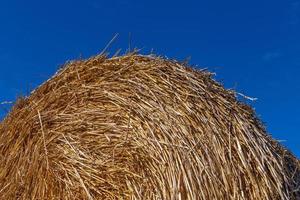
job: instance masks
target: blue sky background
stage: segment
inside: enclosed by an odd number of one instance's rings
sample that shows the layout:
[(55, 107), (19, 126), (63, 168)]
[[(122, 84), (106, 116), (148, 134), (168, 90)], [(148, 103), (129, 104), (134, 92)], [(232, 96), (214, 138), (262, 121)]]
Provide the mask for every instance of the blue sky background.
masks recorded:
[[(155, 53), (180, 60), (191, 56), (191, 63), (217, 73), (216, 79), (221, 82), (228, 88), (233, 88), (246, 95), (259, 98), (256, 102), (252, 103), (261, 119), (265, 122), (268, 131), (296, 154), (300, 158), (300, 37), (300, 0), (257, 0), (245, 1), (237, 0), (233, 1), (213, 0), (207, 1), (195, 0), (177, 1), (161, 0), (143, 1), (139, 0), (109, 1), (83, 0), (21, 1), (0, 1), (0, 102), (7, 101), (14, 101), (17, 96), (26, 94), (54, 74), (58, 67), (66, 61), (81, 57), (88, 57), (99, 53), (116, 32), (120, 35), (109, 51), (114, 52), (118, 47), (127, 50), (130, 32), (132, 46), (143, 48), (143, 53), (149, 53), (153, 49)], [(4, 116), (8, 107), (0, 104), (0, 117)]]

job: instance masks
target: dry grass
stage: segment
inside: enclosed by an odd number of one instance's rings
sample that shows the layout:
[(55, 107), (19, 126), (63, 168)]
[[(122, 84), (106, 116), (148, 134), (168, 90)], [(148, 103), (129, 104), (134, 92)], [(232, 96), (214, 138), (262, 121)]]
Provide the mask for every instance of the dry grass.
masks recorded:
[(157, 199), (169, 200), (190, 199), (295, 199), (299, 196), (300, 178), (299, 161), (269, 136), (251, 108), (237, 101), (234, 91), (225, 90), (222, 86), (213, 80), (209, 72), (193, 69), (180, 63), (153, 56), (145, 56), (129, 54), (124, 56), (109, 58), (102, 55), (85, 60), (68, 63), (53, 77), (38, 88), (28, 97), (19, 100), (5, 119), (0, 123), (0, 199)]

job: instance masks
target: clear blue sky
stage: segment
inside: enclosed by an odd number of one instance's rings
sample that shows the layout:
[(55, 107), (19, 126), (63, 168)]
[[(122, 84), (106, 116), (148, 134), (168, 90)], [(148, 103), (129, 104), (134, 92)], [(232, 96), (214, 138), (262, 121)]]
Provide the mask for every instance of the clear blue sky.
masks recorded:
[[(81, 57), (88, 57), (101, 51), (115, 33), (121, 34), (111, 48), (111, 52), (118, 48), (126, 49), (128, 45), (128, 35), (131, 31), (132, 45), (143, 49), (142, 53), (148, 53), (153, 49), (155, 53), (180, 60), (191, 56), (191, 63), (199, 65), (217, 73), (216, 79), (221, 82), (228, 88), (233, 88), (246, 95), (259, 98), (256, 102), (252, 103), (259, 116), (265, 123), (269, 132), (278, 140), (284, 140), (283, 144), (300, 157), (300, 12), (300, 0), (271, 0), (231, 1), (217, 0), (203, 1), (199, 0), (173, 1), (154, 0), (150, 1), (132, 0), (117, 1), (113, 0), (99, 1), (94, 0), (70, 1), (66, 0), (38, 1), (0, 1), (0, 101), (14, 101), (18, 95), (27, 93), (51, 76), (65, 61)], [(0, 105), (0, 113), (3, 118), (7, 106)]]

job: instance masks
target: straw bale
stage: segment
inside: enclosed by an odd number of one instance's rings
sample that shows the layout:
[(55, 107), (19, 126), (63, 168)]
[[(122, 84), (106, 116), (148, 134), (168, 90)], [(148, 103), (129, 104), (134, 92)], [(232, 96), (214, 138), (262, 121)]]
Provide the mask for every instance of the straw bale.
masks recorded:
[(19, 99), (10, 112), (0, 124), (0, 199), (158, 199), (169, 200), (192, 199), (299, 199), (300, 176), (299, 161), (286, 149), (265, 132), (265, 128), (250, 107), (237, 100), (235, 91), (226, 90), (223, 86), (212, 79), (212, 74), (204, 70), (196, 70), (182, 63), (151, 55), (140, 55), (132, 53), (122, 56), (109, 58), (104, 55), (95, 56), (89, 59), (69, 62), (50, 79), (41, 85), (27, 97)]

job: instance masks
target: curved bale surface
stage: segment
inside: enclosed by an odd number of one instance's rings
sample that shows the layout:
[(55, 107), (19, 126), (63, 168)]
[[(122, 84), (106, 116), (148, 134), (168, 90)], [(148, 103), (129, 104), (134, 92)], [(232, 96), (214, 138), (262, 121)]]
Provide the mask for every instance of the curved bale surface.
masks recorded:
[(251, 108), (236, 100), (234, 91), (225, 90), (222, 86), (213, 80), (209, 72), (193, 69), (178, 62), (163, 59), (158, 57), (129, 54), (121, 57), (106, 58), (103, 54), (86, 60), (69, 62), (53, 77), (38, 88), (27, 98), (20, 99), (0, 125), (0, 199), (167, 199), (171, 200), (188, 199), (297, 199), (300, 182), (299, 162), (295, 157), (269, 136)]

